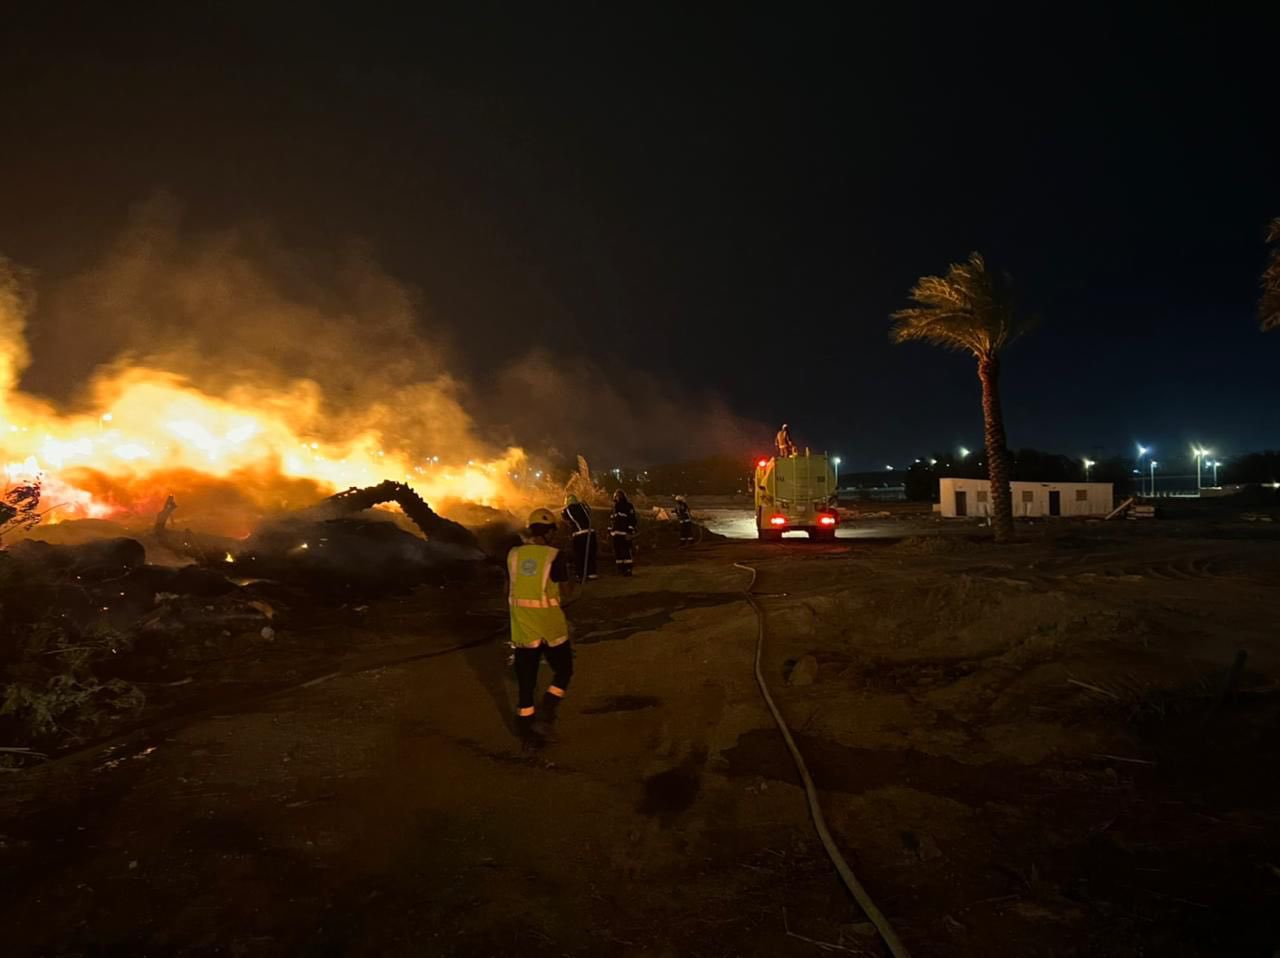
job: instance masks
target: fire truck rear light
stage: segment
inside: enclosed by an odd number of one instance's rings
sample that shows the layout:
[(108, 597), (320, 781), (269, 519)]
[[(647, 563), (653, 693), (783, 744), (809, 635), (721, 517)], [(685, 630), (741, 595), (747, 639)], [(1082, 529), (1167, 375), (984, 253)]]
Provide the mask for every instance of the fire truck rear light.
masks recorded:
[(775, 515), (770, 518), (770, 524), (774, 526), (784, 526), (788, 523), (786, 517), (779, 515)]
[(768, 464), (768, 458), (762, 458), (757, 461), (757, 468), (764, 469)]
[(819, 518), (819, 524), (826, 526), (832, 526), (836, 524), (836, 517), (829, 515), (821, 515)]

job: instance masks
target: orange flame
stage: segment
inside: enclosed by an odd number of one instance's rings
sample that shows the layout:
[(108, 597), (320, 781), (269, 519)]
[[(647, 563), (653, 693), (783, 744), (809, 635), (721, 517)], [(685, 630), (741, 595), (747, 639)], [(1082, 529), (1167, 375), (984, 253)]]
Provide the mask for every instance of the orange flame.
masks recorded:
[(54, 509), (45, 521), (153, 515), (168, 494), (203, 496), (208, 507), (252, 505), (252, 511), (302, 507), (337, 490), (395, 479), (408, 482), (431, 503), (459, 500), (494, 506), (521, 498), (516, 478), (523, 469), (524, 453), (516, 447), (486, 461), (456, 462), (450, 451), (388, 448), (377, 425), (388, 411), (371, 411), (350, 435), (333, 435), (343, 425), (327, 420), (319, 387), (304, 379), (274, 390), (241, 388), (219, 397), (201, 391), (181, 377), (161, 370), (134, 367), (96, 382), (90, 411), (65, 416), (31, 397), (5, 387), (15, 360), (0, 342), (0, 465), (9, 484), (40, 479), (44, 487), (44, 501)]

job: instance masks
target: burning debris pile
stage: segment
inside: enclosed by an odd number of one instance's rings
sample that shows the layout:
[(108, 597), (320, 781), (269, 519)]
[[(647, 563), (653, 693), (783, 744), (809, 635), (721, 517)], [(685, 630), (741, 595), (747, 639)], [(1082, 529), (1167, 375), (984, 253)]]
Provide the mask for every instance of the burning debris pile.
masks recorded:
[[(94, 538), (82, 542), (52, 543), (28, 536), (0, 551), (0, 738), (41, 747), (64, 746), (113, 728), (144, 706), (146, 683), (164, 685), (209, 663), (256, 653), (277, 641), (278, 631), (312, 623), (327, 610), (427, 584), (475, 580), (500, 574), (470, 530), (438, 514), (406, 484), (387, 481), (371, 487), (349, 489), (307, 508), (265, 520), (243, 541), (171, 528), (179, 504), (169, 496), (148, 535)], [(31, 533), (39, 521), (39, 488), (24, 487), (4, 495), (3, 528)], [(186, 564), (148, 563), (151, 552)], [(397, 523), (401, 516), (422, 531), (417, 536)], [(401, 514), (372, 508), (394, 502)]]

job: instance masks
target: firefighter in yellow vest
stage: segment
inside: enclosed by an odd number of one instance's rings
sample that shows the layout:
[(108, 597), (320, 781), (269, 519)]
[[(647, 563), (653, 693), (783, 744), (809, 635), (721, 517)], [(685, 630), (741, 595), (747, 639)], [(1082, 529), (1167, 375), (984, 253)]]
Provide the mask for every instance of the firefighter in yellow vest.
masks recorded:
[(534, 696), (540, 659), (545, 656), (552, 671), (552, 683), (547, 689), (542, 702), (542, 720), (549, 725), (554, 724), (558, 707), (566, 693), (573, 671), (573, 656), (566, 619), (561, 606), (562, 583), (566, 594), (572, 589), (565, 554), (550, 544), (556, 529), (556, 518), (549, 509), (536, 509), (529, 517), (529, 541), (512, 549), (508, 556), (510, 624), (518, 691), (516, 731), (526, 749), (541, 745), (541, 736), (534, 730), (535, 709)]

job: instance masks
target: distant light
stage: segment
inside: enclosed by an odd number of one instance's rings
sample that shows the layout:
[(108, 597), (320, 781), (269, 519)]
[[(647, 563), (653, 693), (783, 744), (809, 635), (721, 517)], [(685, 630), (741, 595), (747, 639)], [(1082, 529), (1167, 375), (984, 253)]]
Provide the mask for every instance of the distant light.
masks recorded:
[(762, 458), (757, 461), (757, 468), (764, 469), (768, 464), (768, 458)]
[(885, 467), (887, 471), (894, 471), (894, 466), (890, 465), (888, 465)]
[(535, 472), (535, 478), (540, 479), (541, 479), (543, 474), (540, 470)]
[(113, 414), (109, 412), (104, 414), (103, 414), (101, 418), (103, 422), (109, 422), (113, 420)]
[(1138, 457), (1140, 458), (1152, 450), (1146, 447), (1141, 444), (1137, 444)]
[(937, 465), (938, 461), (936, 458), (931, 458), (929, 459), (929, 463), (932, 467), (933, 466)]
[(1154, 460), (1152, 460), (1150, 464), (1152, 468), (1154, 468), (1158, 466), (1158, 462)]
[(1090, 468), (1097, 463), (1093, 461), (1088, 459), (1083, 460), (1083, 464), (1086, 469)]
[(841, 457), (837, 456), (833, 458), (834, 465), (839, 466), (842, 461)]
[(235, 559), (233, 555), (229, 552), (227, 552), (224, 557), (224, 562), (229, 563), (234, 563)]
[(959, 451), (959, 455), (961, 459), (963, 459), (970, 455), (970, 450), (964, 447), (960, 447)]
[(914, 463), (919, 464), (923, 461), (919, 458), (915, 458), (917, 459), (914, 459)]

